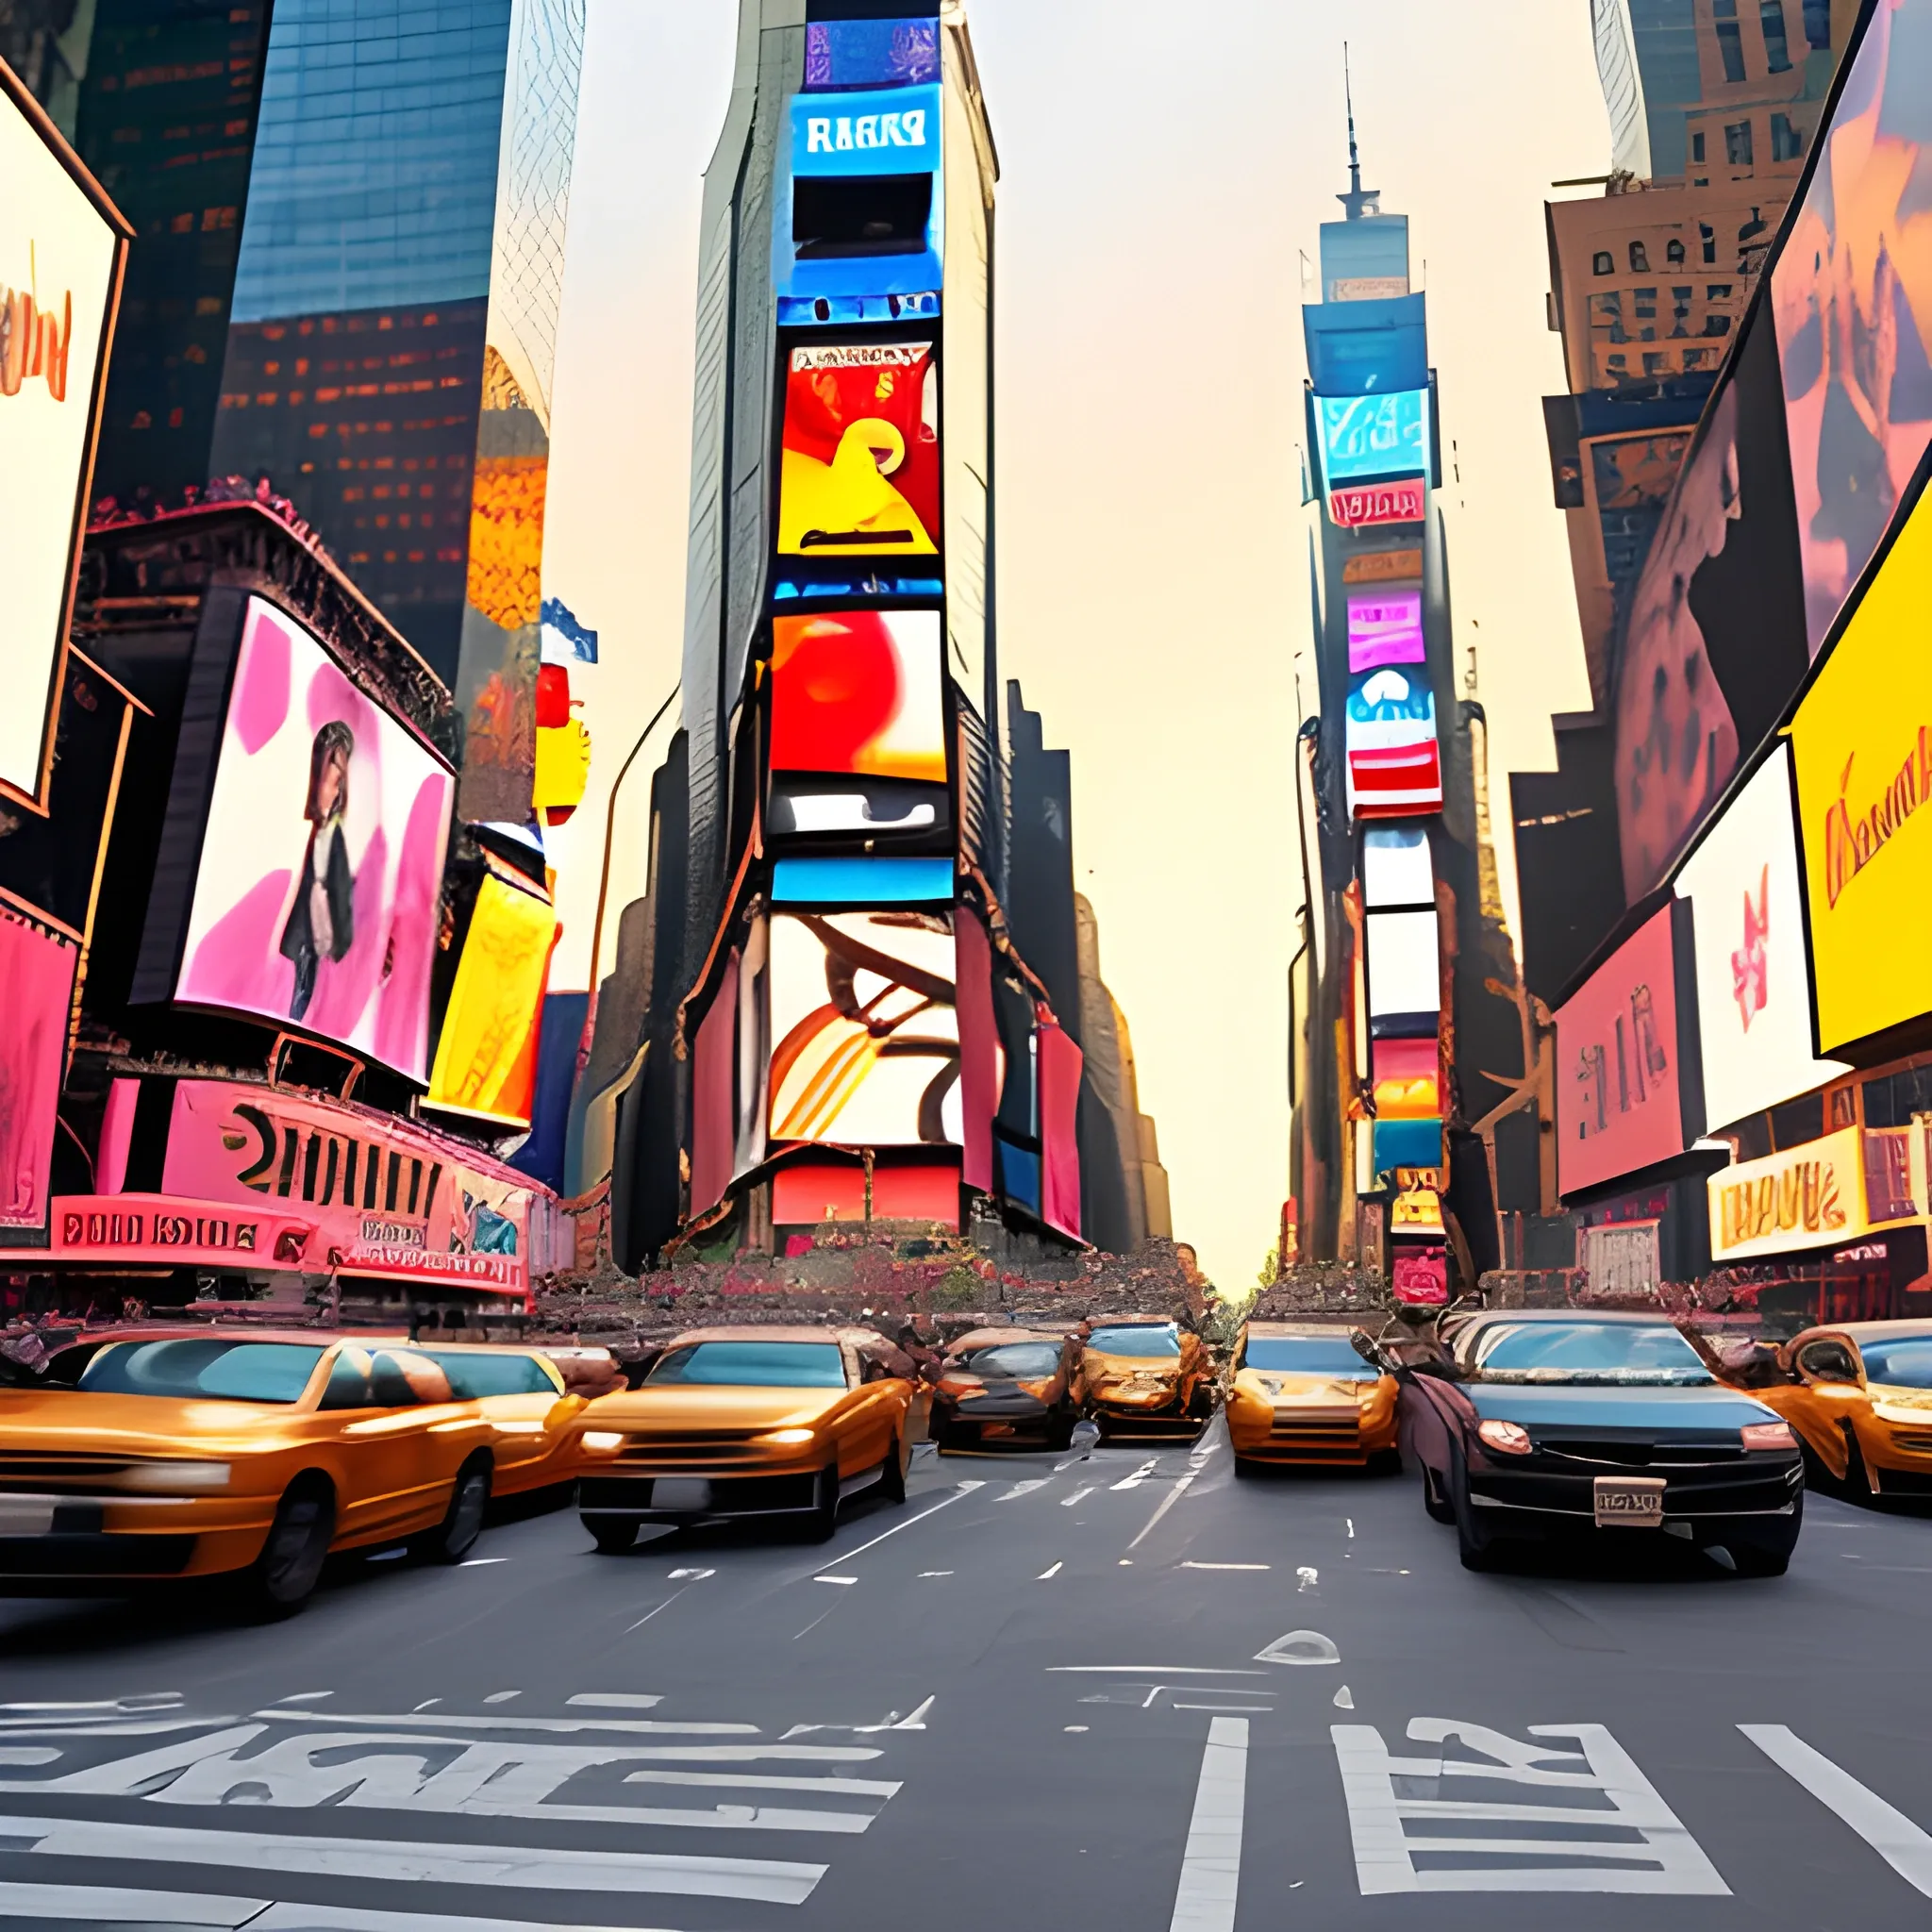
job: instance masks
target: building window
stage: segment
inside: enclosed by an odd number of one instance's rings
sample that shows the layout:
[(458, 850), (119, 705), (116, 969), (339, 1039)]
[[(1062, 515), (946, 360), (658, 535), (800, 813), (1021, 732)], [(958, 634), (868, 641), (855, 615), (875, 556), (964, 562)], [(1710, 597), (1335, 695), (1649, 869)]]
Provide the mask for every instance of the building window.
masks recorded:
[(1655, 287), (1634, 289), (1632, 292), (1634, 300), (1634, 313), (1638, 319), (1655, 318), (1657, 311), (1657, 291)]
[(1720, 314), (1709, 314), (1706, 316), (1703, 333), (1706, 337), (1724, 337), (1730, 333), (1732, 323), (1730, 316)]
[(1760, 18), (1769, 71), (1774, 74), (1789, 71), (1790, 66), (1782, 0), (1760, 0)]
[(1748, 120), (1734, 124), (1726, 124), (1724, 129), (1727, 164), (1745, 168), (1754, 164), (1754, 150), (1752, 123)]
[(1688, 347), (1683, 353), (1683, 366), (1687, 372), (1701, 369), (1706, 366), (1707, 351)]
[(1804, 143), (1802, 130), (1796, 127), (1785, 113), (1773, 111), (1770, 121), (1770, 129), (1773, 161), (1795, 160), (1802, 157)]
[(1694, 162), (1701, 164), (1706, 160), (1706, 136), (1704, 130), (1698, 129), (1690, 137), (1691, 158)]
[(1628, 245), (1628, 258), (1630, 272), (1635, 273), (1648, 273), (1649, 267), (1645, 244), (1641, 241), (1633, 241)]
[(1607, 250), (1598, 250), (1593, 255), (1593, 275), (1607, 275), (1614, 274), (1615, 267), (1613, 256)]
[(1724, 78), (1727, 83), (1739, 83), (1745, 79), (1745, 70), (1742, 54), (1740, 26), (1736, 17), (1736, 0), (1713, 0), (1716, 35), (1724, 67)]
[(1702, 258), (1707, 263), (1715, 263), (1717, 259), (1715, 234), (1714, 228), (1707, 224), (1700, 223), (1699, 229), (1702, 245)]
[(1807, 43), (1812, 49), (1824, 50), (1830, 46), (1830, 0), (1803, 0), (1803, 17)]
[(1671, 358), (1668, 352), (1644, 352), (1643, 357), (1643, 372), (1646, 376), (1657, 376), (1668, 373)]
[(1686, 258), (1686, 251), (1682, 239), (1673, 238), (1666, 244), (1666, 260), (1669, 265), (1682, 265)]
[(1729, 300), (1733, 293), (1733, 285), (1729, 283), (1713, 283), (1706, 285), (1706, 299), (1712, 302)]

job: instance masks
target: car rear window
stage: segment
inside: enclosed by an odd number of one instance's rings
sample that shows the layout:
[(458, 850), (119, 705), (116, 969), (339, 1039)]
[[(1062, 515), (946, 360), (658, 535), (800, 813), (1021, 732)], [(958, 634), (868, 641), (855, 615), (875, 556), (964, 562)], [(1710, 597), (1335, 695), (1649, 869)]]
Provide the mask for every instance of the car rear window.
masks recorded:
[(844, 1388), (846, 1377), (841, 1350), (837, 1343), (707, 1341), (670, 1350), (653, 1366), (646, 1379), (649, 1387), (679, 1384), (750, 1387)]
[(1932, 1390), (1932, 1335), (1887, 1341), (1860, 1342), (1867, 1381), (1920, 1390)]
[(993, 1345), (970, 1351), (960, 1357), (958, 1365), (972, 1373), (996, 1377), (1036, 1378), (1051, 1376), (1058, 1371), (1060, 1351), (1056, 1343), (1031, 1341)]
[(1311, 1337), (1249, 1337), (1241, 1365), (1253, 1370), (1374, 1380), (1380, 1373), (1361, 1357), (1345, 1338)]
[(298, 1401), (325, 1350), (319, 1345), (229, 1341), (207, 1338), (113, 1343), (95, 1352), (75, 1384), (83, 1391), (134, 1395), (281, 1404)]
[(1180, 1353), (1178, 1335), (1175, 1327), (1159, 1325), (1124, 1325), (1094, 1328), (1088, 1339), (1088, 1346), (1096, 1352), (1124, 1357), (1177, 1358)]
[(469, 1352), (419, 1350), (446, 1373), (455, 1398), (461, 1400), (526, 1394), (557, 1396), (558, 1391), (541, 1362), (529, 1356), (473, 1354)]

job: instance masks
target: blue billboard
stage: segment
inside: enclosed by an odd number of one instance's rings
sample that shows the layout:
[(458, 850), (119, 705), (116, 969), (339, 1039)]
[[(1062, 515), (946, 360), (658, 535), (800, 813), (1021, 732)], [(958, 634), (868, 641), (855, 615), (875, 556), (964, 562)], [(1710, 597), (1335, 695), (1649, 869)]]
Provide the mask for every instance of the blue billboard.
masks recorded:
[(1425, 296), (1416, 293), (1395, 297), (1306, 304), (1303, 308), (1306, 351), (1311, 387), (1320, 395), (1356, 395), (1424, 389), (1428, 384)]
[(935, 84), (843, 94), (801, 93), (792, 97), (791, 159), (792, 175), (878, 175), (938, 171), (941, 159), (941, 92)]
[(1431, 469), (1429, 437), (1429, 399), (1426, 388), (1378, 394), (1315, 397), (1324, 478), (1327, 489), (1370, 478), (1429, 475)]

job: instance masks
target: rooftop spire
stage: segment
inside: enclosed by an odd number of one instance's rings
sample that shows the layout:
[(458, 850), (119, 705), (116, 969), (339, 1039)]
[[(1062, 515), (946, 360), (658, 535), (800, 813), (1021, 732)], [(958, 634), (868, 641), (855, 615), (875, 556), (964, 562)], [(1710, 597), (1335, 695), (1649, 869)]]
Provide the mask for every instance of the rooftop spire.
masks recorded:
[(1362, 189), (1352, 102), (1352, 83), (1349, 65), (1348, 43), (1344, 41), (1344, 87), (1347, 119), (1350, 186), (1349, 192), (1337, 197), (1343, 204), (1347, 219), (1352, 221), (1379, 212), (1379, 191)]

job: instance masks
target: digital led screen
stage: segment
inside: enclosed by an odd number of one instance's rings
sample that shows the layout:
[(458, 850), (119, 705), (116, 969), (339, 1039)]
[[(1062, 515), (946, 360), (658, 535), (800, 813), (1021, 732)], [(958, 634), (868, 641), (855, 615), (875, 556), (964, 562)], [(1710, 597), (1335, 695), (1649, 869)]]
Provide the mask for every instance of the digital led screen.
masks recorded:
[(831, 611), (774, 619), (770, 767), (775, 772), (878, 775), (943, 784), (947, 776), (940, 614), (936, 611)]
[(1847, 1245), (1868, 1231), (1872, 1224), (1865, 1184), (1860, 1130), (1849, 1127), (1767, 1157), (1732, 1165), (1709, 1176), (1707, 1181), (1712, 1257), (1721, 1261), (1747, 1260), (1753, 1257)]
[(469, 924), (436, 1051), (427, 1101), (438, 1107), (528, 1124), (534, 1093), (538, 1032), (549, 961), (558, 928), (552, 907), (534, 895), (490, 874), (482, 880)]
[(1810, 179), (1769, 275), (1780, 358), (1809, 647), (1814, 657), (1846, 596), (1885, 534), (1932, 431), (1932, 230), (1920, 184), (1932, 161), (1932, 0), (1884, 0), (1872, 12), (1828, 129), (1819, 135)]
[(1328, 489), (1365, 478), (1412, 475), (1424, 475), (1430, 471), (1428, 394), (1425, 389), (1354, 396), (1317, 396), (1315, 400), (1321, 436), (1324, 476)]
[(1434, 740), (1423, 744), (1352, 751), (1348, 756), (1348, 806), (1352, 818), (1363, 819), (1423, 815), (1441, 811), (1443, 800), (1440, 748)]
[(1809, 982), (1788, 746), (1781, 742), (1710, 825), (1676, 875), (1674, 891), (1692, 904), (1701, 1056), (1707, 1117), (1719, 1124), (1732, 1123), (1821, 1086), (1842, 1067), (1812, 1057)]
[(47, 1224), (54, 1148), (78, 947), (4, 911), (0, 911), (0, 1229), (40, 1230)]
[(1441, 1306), (1447, 1302), (1447, 1248), (1437, 1243), (1425, 1246), (1407, 1244), (1396, 1251), (1391, 1261), (1391, 1288), (1396, 1301), (1412, 1306)]
[(1313, 390), (1318, 395), (1347, 396), (1426, 389), (1428, 382), (1425, 296), (1418, 293), (1385, 298), (1302, 305), (1307, 362)]
[(1932, 491), (1916, 502), (1795, 713), (1790, 730), (1815, 996), (1818, 1050), (1826, 1054), (1932, 1010), (1932, 654), (1924, 647), (1925, 612), (1932, 608)]
[(1434, 909), (1368, 913), (1364, 924), (1369, 1010), (1372, 1022), (1425, 1015), (1432, 1017), (1428, 1034), (1434, 1035), (1433, 1017), (1441, 1009), (1438, 917)]
[(962, 1144), (955, 944), (947, 915), (873, 911), (819, 915), (777, 913), (770, 921), (771, 1029), (770, 1136), (774, 1141), (829, 1141), (855, 1146)]
[(1684, 1149), (1672, 907), (1666, 904), (1627, 939), (1556, 1013), (1559, 1192), (1567, 1194), (1617, 1179), (1676, 1155)]
[[(1435, 1120), (1441, 1116), (1438, 1041), (1434, 1039), (1385, 1039), (1373, 1041), (1371, 1053), (1372, 1081), (1377, 1121)], [(1404, 1161), (1403, 1165), (1425, 1165), (1434, 1163)]]
[(15, 88), (9, 72), (0, 92), (0, 786), (38, 801), (47, 776), (54, 704), (85, 516), (104, 358), (125, 244), (108, 205), (42, 114)]
[(1355, 675), (1386, 665), (1421, 664), (1426, 660), (1420, 590), (1401, 590), (1376, 593), (1350, 592), (1345, 600), (1349, 670)]
[(1342, 581), (1346, 586), (1396, 584), (1421, 579), (1424, 574), (1423, 551), (1418, 547), (1357, 551), (1343, 559)]
[(1039, 1077), (1041, 1155), (1041, 1218), (1051, 1227), (1074, 1239), (1080, 1238), (1082, 1207), (1080, 1160), (1077, 1140), (1077, 1116), (1084, 1060), (1080, 1046), (1058, 1024), (1041, 1024), (1035, 1035)]
[(941, 99), (939, 85), (930, 84), (827, 98), (806, 92), (793, 95), (791, 108), (791, 166), (794, 176), (824, 175), (873, 176), (934, 172), (940, 165), (941, 146)]
[(801, 858), (778, 859), (774, 868), (773, 903), (835, 907), (921, 905), (951, 900), (954, 888), (954, 865), (952, 859), (857, 856), (848, 858)]
[(1441, 790), (1433, 691), (1423, 675), (1391, 665), (1353, 677), (1345, 709), (1345, 745), (1348, 760), (1348, 791), (1351, 815), (1373, 816), (1440, 809)]
[(1425, 515), (1426, 485), (1421, 476), (1395, 482), (1343, 486), (1329, 490), (1327, 499), (1330, 521), (1338, 527), (1354, 528), (1422, 521)]
[(1384, 1174), (1402, 1168), (1430, 1168), (1441, 1166), (1441, 1121), (1436, 1117), (1398, 1120), (1375, 1120), (1372, 1135), (1372, 1162), (1376, 1174)]
[(785, 556), (936, 555), (940, 510), (939, 379), (930, 343), (798, 345), (790, 353), (782, 441), (778, 549)]
[(1382, 825), (1370, 827), (1363, 832), (1361, 866), (1364, 904), (1370, 909), (1434, 906), (1433, 868), (1427, 835), (1421, 826)]
[(939, 28), (935, 16), (810, 23), (807, 25), (805, 84), (810, 90), (906, 86), (937, 82), (940, 76)]
[(453, 781), (449, 769), (422, 741), (353, 685), (308, 630), (259, 597), (249, 598), (236, 661), (173, 998), (184, 1003), (232, 1009), (304, 1028), (421, 1080), (425, 1075), (430, 968), (435, 949)]

